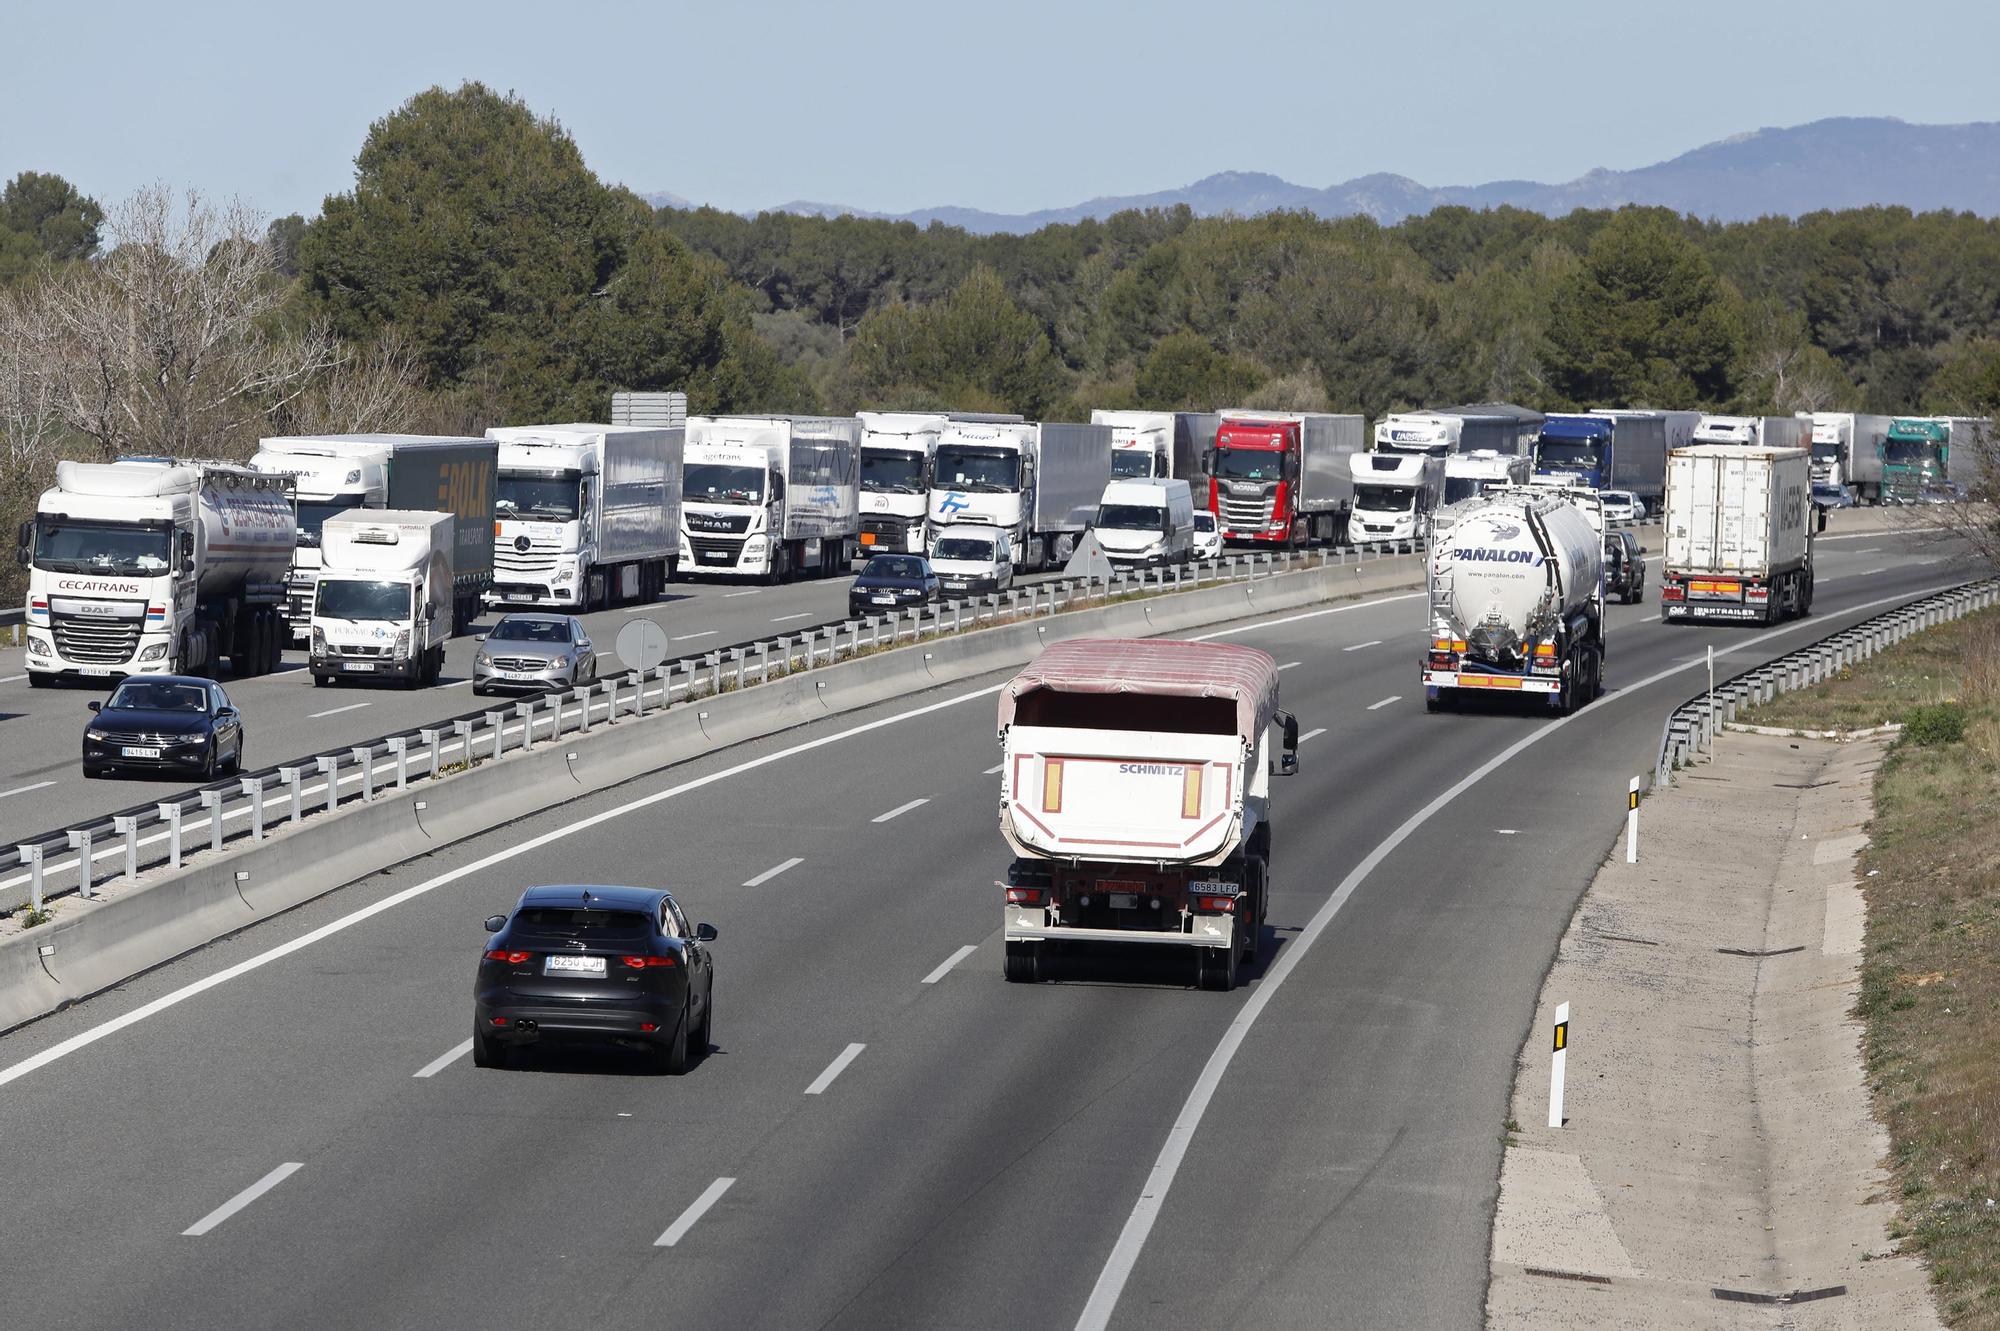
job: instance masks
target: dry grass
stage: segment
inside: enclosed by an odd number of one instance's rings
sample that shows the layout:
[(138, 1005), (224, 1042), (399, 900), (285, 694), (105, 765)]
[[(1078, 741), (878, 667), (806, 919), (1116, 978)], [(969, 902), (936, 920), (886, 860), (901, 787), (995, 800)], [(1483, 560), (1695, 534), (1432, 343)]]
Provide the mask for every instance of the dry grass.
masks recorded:
[(1865, 1021), (1867, 1070), (1878, 1113), (1889, 1130), (1901, 1212), (1894, 1231), (1905, 1250), (1920, 1252), (1928, 1262), (1944, 1316), (1953, 1327), (2000, 1329), (2000, 614), (1987, 613), (1917, 636), (1818, 689), (1793, 694), (1746, 720), (1806, 728), (1860, 727), (1901, 718), (1915, 705), (1956, 700), (1969, 718), (1963, 741), (1925, 746), (1899, 740), (1875, 779), (1876, 810), (1864, 863), (1868, 918), (1858, 1015)]

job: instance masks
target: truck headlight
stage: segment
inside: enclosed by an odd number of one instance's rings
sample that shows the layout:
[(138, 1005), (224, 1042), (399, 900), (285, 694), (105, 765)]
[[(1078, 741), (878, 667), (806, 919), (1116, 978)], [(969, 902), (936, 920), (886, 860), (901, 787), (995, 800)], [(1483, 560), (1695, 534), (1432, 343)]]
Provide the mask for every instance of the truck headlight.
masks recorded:
[(27, 651), (31, 654), (44, 657), (52, 657), (54, 653), (50, 641), (35, 634), (29, 634), (27, 638)]
[(563, 584), (571, 582), (575, 579), (578, 570), (573, 566), (565, 566), (557, 569), (552, 580), (554, 584)]
[(311, 631), (310, 652), (316, 656), (323, 656), (326, 652), (327, 645), (324, 630), (315, 626)]
[(141, 663), (163, 660), (166, 656), (168, 651), (168, 643), (162, 642), (148, 646), (141, 651), (137, 659)]
[(393, 645), (393, 655), (399, 659), (408, 657), (411, 639), (410, 630), (401, 628), (398, 632)]

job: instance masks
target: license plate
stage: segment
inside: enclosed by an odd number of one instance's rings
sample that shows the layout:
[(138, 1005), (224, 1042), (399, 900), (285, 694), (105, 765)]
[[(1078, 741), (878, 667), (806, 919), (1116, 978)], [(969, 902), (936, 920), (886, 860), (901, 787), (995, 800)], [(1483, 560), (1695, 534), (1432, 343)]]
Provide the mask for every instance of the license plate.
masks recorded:
[(372, 662), (345, 662), (342, 667), (345, 671), (354, 672), (372, 672), (376, 670), (376, 664)]
[(897, 599), (892, 595), (875, 595), (870, 598), (872, 603), (878, 605), (894, 605)]
[(162, 751), (159, 747), (145, 746), (121, 746), (121, 756), (132, 758), (157, 759), (161, 757)]
[(80, 668), (82, 675), (90, 677), (108, 677), (113, 673), (108, 667), (98, 666), (84, 666)]
[(1137, 908), (1137, 896), (1129, 893), (1110, 893), (1109, 902), (1111, 908), (1117, 910), (1128, 910)]
[(725, 563), (729, 562), (729, 555), (725, 552), (704, 552), (701, 557), (705, 562)]
[(963, 579), (949, 579), (943, 581), (942, 585), (947, 589), (956, 590), (963, 590), (968, 588), (969, 582)]
[(598, 956), (583, 956), (556, 954), (545, 957), (544, 975), (564, 974), (602, 977), (606, 972), (605, 958)]

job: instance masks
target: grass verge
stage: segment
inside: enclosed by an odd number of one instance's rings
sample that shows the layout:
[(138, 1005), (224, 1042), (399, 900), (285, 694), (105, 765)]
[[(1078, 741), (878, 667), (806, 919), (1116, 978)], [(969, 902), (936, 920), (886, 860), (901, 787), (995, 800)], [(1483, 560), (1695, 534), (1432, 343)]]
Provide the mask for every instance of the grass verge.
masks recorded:
[(1943, 1317), (1954, 1327), (2000, 1329), (2000, 612), (1987, 612), (1920, 634), (1822, 684), (1741, 715), (1748, 723), (1802, 729), (1857, 729), (1895, 721), (1905, 726), (1875, 778), (1875, 813), (1863, 862), (1868, 919), (1857, 1015), (1864, 1021), (1867, 1069), (1876, 1109), (1893, 1142), (1890, 1164), (1901, 1199), (1895, 1237), (1927, 1260)]

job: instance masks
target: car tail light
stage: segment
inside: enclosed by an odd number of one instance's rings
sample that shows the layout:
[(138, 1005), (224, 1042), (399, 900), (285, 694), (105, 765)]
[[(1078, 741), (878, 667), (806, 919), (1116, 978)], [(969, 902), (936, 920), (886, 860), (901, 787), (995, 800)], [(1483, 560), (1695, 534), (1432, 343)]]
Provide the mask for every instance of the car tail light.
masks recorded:
[(663, 967), (672, 967), (678, 964), (677, 959), (668, 953), (660, 955), (629, 955), (621, 958), (622, 963), (626, 968), (641, 969)]
[(502, 1016), (496, 1016), (491, 1019), (491, 1024), (496, 1027), (504, 1027), (509, 1025), (509, 1018)]
[(485, 952), (484, 960), (513, 964), (518, 964), (528, 961), (533, 954), (527, 951), (496, 949)]
[(1033, 907), (1042, 905), (1044, 898), (1043, 889), (1031, 887), (1011, 887), (1006, 890), (1006, 899), (1008, 905)]
[(1195, 897), (1195, 908), (1198, 912), (1209, 913), (1233, 913), (1235, 897), (1230, 896), (1204, 896)]

